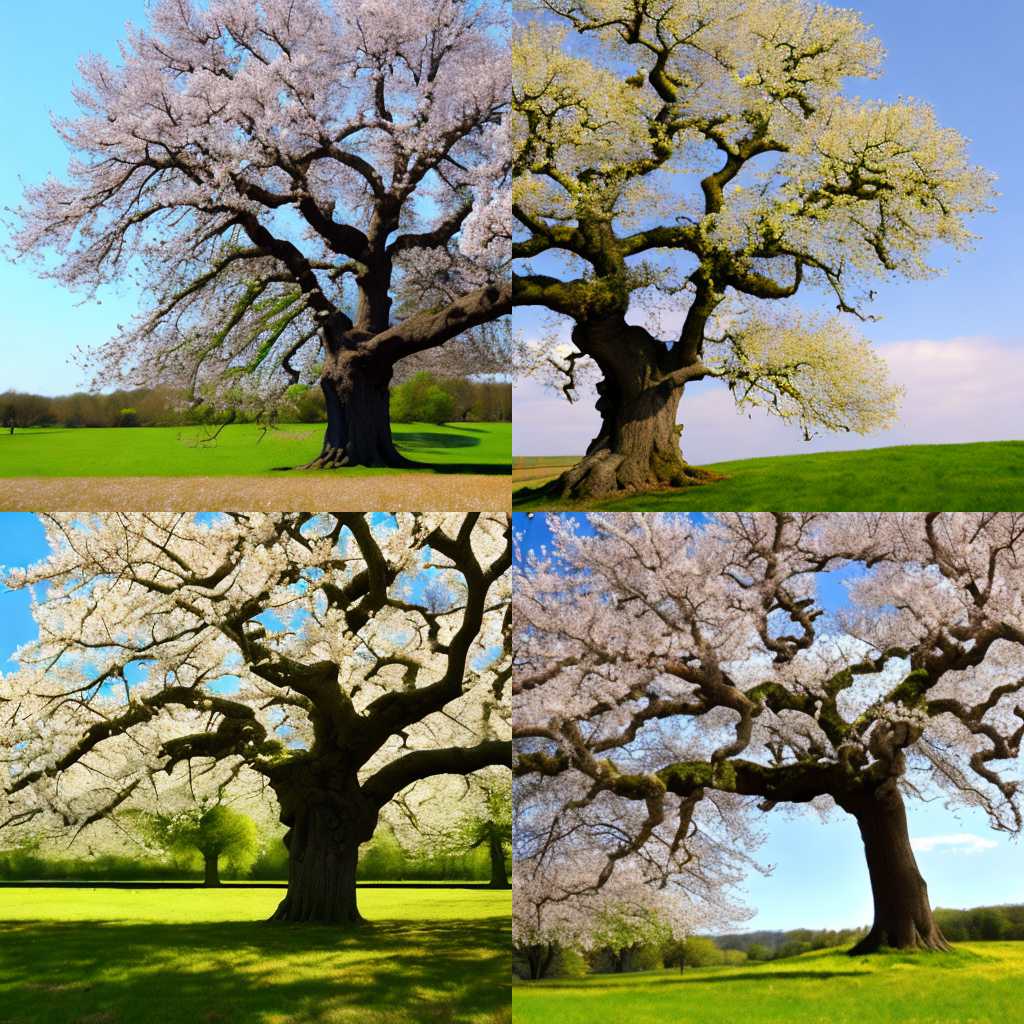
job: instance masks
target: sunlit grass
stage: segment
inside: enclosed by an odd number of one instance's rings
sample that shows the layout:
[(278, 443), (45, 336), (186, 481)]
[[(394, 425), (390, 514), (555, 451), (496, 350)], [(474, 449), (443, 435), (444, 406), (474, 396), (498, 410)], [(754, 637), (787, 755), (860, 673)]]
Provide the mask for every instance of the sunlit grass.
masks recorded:
[[(14, 432), (0, 431), (0, 477), (101, 476), (195, 476), (280, 475), (280, 469), (302, 465), (314, 459), (320, 450), (325, 427), (314, 424), (284, 424), (268, 431), (255, 424), (229, 425), (219, 432), (201, 427), (83, 428), (32, 428)], [(393, 424), (397, 446), (410, 460), (459, 472), (470, 467), (510, 467), (512, 423), (469, 423), (437, 426), (432, 424)], [(426, 470), (356, 469), (329, 471), (339, 477), (384, 475), (399, 472), (430, 472)]]
[(778, 962), (727, 967), (592, 976), (577, 980), (516, 983), (513, 994), (513, 1018), (516, 1024), (627, 1024), (901, 1024), (1004, 1024), (1021, 1019), (1019, 1008), (1024, 1004), (1024, 942), (962, 944), (952, 954), (913, 954), (895, 953), (853, 958), (838, 950), (818, 952)]
[[(678, 490), (655, 491), (596, 503), (589, 507), (613, 510), (664, 511), (915, 511), (926, 510), (975, 511), (1018, 510), (1021, 502), (1021, 482), (1024, 478), (1024, 440), (954, 445), (920, 445), (765, 458), (719, 463), (706, 467), (728, 477), (715, 483)], [(536, 488), (578, 461), (570, 456), (535, 457), (515, 457), (513, 464), (513, 487)], [(516, 509), (564, 509), (580, 507), (516, 492), (513, 497)]]
[(509, 1021), (510, 893), (485, 890), (365, 890), (359, 896), (367, 925), (349, 933), (332, 927), (263, 923), (283, 894), (279, 891), (224, 889), (216, 891), (0, 889), (0, 1023), (5, 1024), (320, 1024), (496, 1024)]

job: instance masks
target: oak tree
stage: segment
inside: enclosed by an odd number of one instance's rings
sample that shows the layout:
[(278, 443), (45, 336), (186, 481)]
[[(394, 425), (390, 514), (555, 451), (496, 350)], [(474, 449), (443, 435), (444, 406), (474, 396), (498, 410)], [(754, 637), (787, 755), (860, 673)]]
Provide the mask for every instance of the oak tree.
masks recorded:
[[(905, 799), (933, 795), (986, 813), (993, 828), (1015, 835), (1022, 830), (1019, 759), (1024, 719), (1024, 515), (1004, 513), (908, 514), (720, 514), (701, 525), (673, 515), (591, 515), (585, 532), (572, 517), (549, 517), (554, 547), (526, 558), (514, 584), (516, 650), (513, 686), (513, 729), (519, 745), (513, 771), (546, 795), (551, 826), (545, 842), (564, 857), (585, 826), (604, 856), (580, 887), (598, 892), (622, 863), (641, 862), (649, 875), (670, 879), (701, 860), (708, 800), (740, 799), (754, 815), (780, 806), (838, 808), (854, 817), (862, 837), (874, 904), (874, 922), (854, 953), (883, 947), (945, 949), (909, 839)], [(849, 573), (849, 607), (828, 613), (818, 584), (821, 575), (843, 568)]]
[[(585, 498), (703, 481), (709, 474), (688, 465), (681, 455), (677, 412), (687, 383), (708, 379), (725, 382), (740, 407), (755, 405), (813, 430), (869, 432), (894, 420), (900, 391), (888, 382), (886, 365), (850, 324), (866, 313), (877, 280), (928, 277), (928, 255), (935, 242), (963, 250), (972, 240), (966, 221), (989, 203), (991, 176), (969, 163), (961, 135), (940, 125), (922, 100), (868, 101), (850, 95), (847, 84), (877, 76), (883, 52), (855, 12), (800, 0), (530, 0), (533, 13), (513, 45), (513, 129), (515, 305), (540, 307), (571, 323), (571, 344), (532, 341), (537, 363), (557, 366), (570, 399), (581, 371), (595, 373), (601, 424), (582, 461), (548, 488), (557, 496)], [(809, 312), (805, 295), (815, 289), (837, 308), (834, 315)], [(675, 329), (644, 319), (649, 306)]]
[(52, 553), (35, 566), (10, 571), (5, 581), (12, 588), (39, 587), (34, 608), (39, 637), (17, 651), (18, 669), (0, 680), (0, 831), (52, 819), (77, 832), (132, 805), (146, 809), (153, 781), (184, 772), (260, 777), (276, 796), (289, 856), (288, 889), (275, 920), (358, 923), (355, 882), (358, 848), (372, 837), (383, 807), (418, 780), (511, 762), (506, 686), (511, 672), (508, 630), (510, 526), (507, 515), (236, 514), (207, 517), (188, 514), (63, 515), (44, 518)]
[(387, 389), (397, 365), (420, 353), (452, 352), (451, 339), (468, 338), (455, 374), (496, 370), (487, 345), (466, 335), (509, 312), (507, 184), (509, 161), (506, 124), (509, 74), (499, 6), (484, 0), (428, 0), (413, 5), (385, 0), (156, 0), (146, 28), (130, 27), (117, 65), (95, 55), (83, 59), (75, 95), (81, 115), (55, 121), (72, 155), (66, 182), (53, 178), (27, 189), (13, 241), (17, 255), (52, 257), (44, 266), (48, 277), (90, 293), (105, 282), (135, 279), (150, 301), (144, 312), (94, 355), (96, 385), (171, 385), (214, 403), (279, 400), (286, 389), (321, 383), (329, 419), (318, 466), (406, 464), (391, 442)]

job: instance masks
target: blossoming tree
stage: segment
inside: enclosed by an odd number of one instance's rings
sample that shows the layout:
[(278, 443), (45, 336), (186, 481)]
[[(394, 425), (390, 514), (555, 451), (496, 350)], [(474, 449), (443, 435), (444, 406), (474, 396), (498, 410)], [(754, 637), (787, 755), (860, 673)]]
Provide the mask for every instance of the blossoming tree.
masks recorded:
[[(52, 179), (27, 190), (14, 243), (19, 255), (57, 255), (47, 274), (63, 284), (92, 291), (104, 282), (135, 277), (153, 299), (148, 309), (96, 354), (96, 384), (170, 384), (217, 402), (227, 393), (271, 396), (320, 378), (330, 419), (318, 465), (402, 465), (389, 433), (388, 388), (396, 363), (437, 349), (508, 312), (508, 141), (503, 116), (510, 88), (497, 4), (432, 0), (412, 5), (385, 0), (160, 0), (151, 9), (149, 29), (131, 29), (118, 67), (96, 56), (84, 59), (76, 97), (82, 116), (56, 122), (73, 155), (67, 183)], [(466, 357), (488, 350), (472, 338), (444, 349), (463, 372), (494, 370), (487, 361), (466, 367)]]
[[(519, 745), (514, 770), (560, 806), (549, 819), (589, 817), (594, 834), (603, 827), (605, 861), (596, 882), (612, 878), (617, 861), (638, 860), (671, 878), (680, 852), (699, 834), (701, 805), (726, 793), (766, 812), (779, 805), (837, 807), (855, 817), (862, 836), (874, 902), (874, 924), (854, 952), (871, 952), (881, 947), (945, 949), (911, 846), (904, 797), (939, 792), (952, 804), (983, 809), (996, 829), (1015, 834), (1021, 830), (1019, 753), (1024, 728), (1024, 517), (1020, 514), (722, 514), (699, 526), (676, 515), (590, 515), (588, 534), (571, 517), (549, 517), (554, 549), (528, 557), (514, 583), (516, 661), (513, 684), (513, 729)], [(828, 617), (816, 586), (819, 573), (853, 566), (848, 607)], [(556, 848), (571, 840), (569, 828), (551, 831)], [(631, 817), (615, 817), (622, 803), (632, 806)]]
[(39, 638), (18, 651), (19, 668), (0, 683), (0, 830), (55, 820), (77, 831), (130, 806), (150, 807), (149, 790), (173, 773), (215, 773), (220, 788), (233, 775), (262, 778), (277, 798), (289, 853), (289, 887), (275, 920), (357, 923), (355, 872), (359, 846), (371, 838), (383, 807), (416, 781), (443, 774), (466, 774), (511, 760), (506, 689), (511, 670), (508, 632), (510, 527), (507, 515), (364, 515), (230, 514), (208, 520), (181, 514), (70, 515), (45, 518), (52, 554), (38, 565), (9, 573), (8, 586), (43, 588), (34, 606)]
[[(968, 162), (962, 137), (938, 124), (931, 108), (918, 100), (864, 101), (843, 93), (847, 80), (876, 77), (883, 51), (854, 12), (800, 0), (533, 0), (534, 19), (515, 41), (513, 68), (514, 258), (523, 262), (514, 279), (514, 304), (541, 307), (572, 322), (571, 346), (546, 345), (540, 363), (558, 366), (571, 399), (578, 370), (596, 372), (600, 427), (583, 460), (553, 484), (553, 494), (580, 498), (696, 482), (707, 477), (681, 458), (677, 412), (687, 382), (716, 378), (727, 384), (740, 407), (757, 405), (805, 428), (869, 432), (893, 420), (900, 392), (888, 382), (885, 364), (849, 324), (852, 316), (864, 319), (875, 279), (920, 278), (934, 273), (925, 260), (933, 243), (968, 247), (967, 217), (985, 208), (991, 192), (990, 176)], [(840, 314), (826, 317), (784, 301), (811, 288), (822, 290)], [(667, 340), (638, 322), (644, 302), (651, 303), (676, 326)]]

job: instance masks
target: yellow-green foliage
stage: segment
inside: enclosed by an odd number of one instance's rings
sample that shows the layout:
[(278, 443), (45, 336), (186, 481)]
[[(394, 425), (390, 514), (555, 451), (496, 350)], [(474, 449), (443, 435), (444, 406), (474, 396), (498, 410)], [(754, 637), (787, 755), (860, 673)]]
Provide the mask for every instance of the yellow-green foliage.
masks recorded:
[[(517, 278), (517, 300), (585, 321), (636, 313), (640, 291), (655, 291), (669, 310), (689, 306), (682, 359), (688, 380), (716, 376), (729, 384), (740, 406), (756, 405), (812, 430), (870, 432), (896, 420), (901, 391), (889, 382), (886, 364), (851, 325), (836, 318), (764, 311), (810, 286), (824, 291), (828, 304), (847, 314), (864, 314), (876, 279), (931, 277), (930, 255), (937, 242), (961, 250), (972, 244), (971, 216), (990, 209), (994, 178), (970, 161), (962, 135), (939, 124), (930, 106), (918, 100), (866, 101), (852, 95), (851, 80), (876, 77), (883, 50), (855, 11), (797, 0), (528, 0), (537, 17), (522, 26), (513, 48), (514, 211), (521, 235), (514, 252), (521, 260), (548, 253), (562, 257), (568, 280), (526, 271)], [(641, 272), (637, 258), (657, 250), (672, 253), (684, 287)], [(564, 352), (535, 362), (568, 370)]]

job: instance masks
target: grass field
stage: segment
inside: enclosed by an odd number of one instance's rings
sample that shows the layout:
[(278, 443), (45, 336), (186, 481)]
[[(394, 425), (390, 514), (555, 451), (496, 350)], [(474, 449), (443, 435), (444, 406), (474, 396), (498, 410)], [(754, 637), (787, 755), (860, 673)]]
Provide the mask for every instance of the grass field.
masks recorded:
[(514, 1024), (802, 1024), (1006, 1024), (1024, 1019), (1024, 942), (962, 944), (953, 954), (891, 954), (852, 959), (839, 950), (814, 953), (774, 963), (727, 967), (594, 976), (580, 980), (516, 983), (513, 993)]
[(154, 891), (0, 889), (0, 1024), (419, 1024), (509, 1024), (510, 893), (489, 891), (369, 890), (360, 894), (360, 908), (371, 923), (351, 934), (322, 926), (264, 924), (283, 894), (268, 890)]
[[(281, 475), (279, 471), (309, 462), (319, 453), (324, 427), (316, 424), (285, 424), (265, 432), (254, 423), (226, 426), (214, 441), (208, 441), (209, 431), (200, 427), (84, 428), (33, 428), (10, 433), (0, 430), (0, 477), (156, 477), (267, 475)], [(507, 472), (511, 461), (511, 423), (469, 423), (456, 425), (394, 424), (397, 447), (409, 458), (447, 472)], [(389, 475), (399, 472), (430, 472), (430, 469), (404, 471), (358, 468), (333, 471), (339, 477)]]
[[(1018, 510), (1024, 485), (1024, 440), (954, 445), (905, 446), (844, 452), (773, 457), (720, 463), (707, 467), (725, 475), (728, 479), (695, 488), (635, 495), (593, 505), (612, 510), (687, 511), (797, 511), (911, 511), (930, 510), (975, 511)], [(533, 488), (554, 477), (578, 460), (570, 456), (516, 457), (513, 461), (513, 486)], [(525, 509), (574, 507), (543, 500), (525, 500), (514, 495), (514, 507)]]

